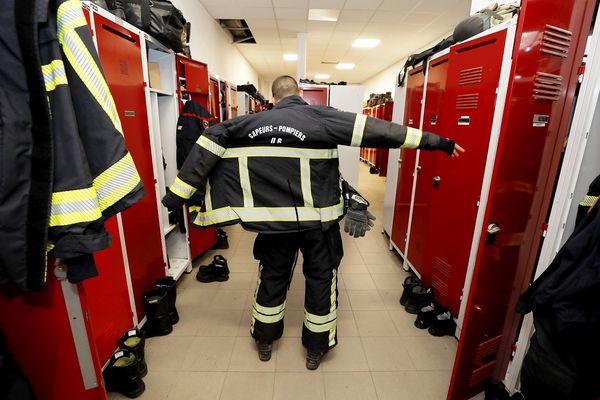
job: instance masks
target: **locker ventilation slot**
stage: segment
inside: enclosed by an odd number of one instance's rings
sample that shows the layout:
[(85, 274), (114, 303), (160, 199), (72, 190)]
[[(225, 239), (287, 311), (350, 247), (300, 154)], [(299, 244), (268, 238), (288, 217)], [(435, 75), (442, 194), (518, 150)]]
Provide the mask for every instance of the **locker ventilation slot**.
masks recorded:
[(562, 58), (567, 58), (572, 38), (572, 32), (547, 24), (544, 30), (541, 43), (541, 52), (544, 53), (558, 56)]
[(451, 265), (445, 262), (438, 257), (436, 257), (434, 261), (434, 263), (433, 267), (435, 271), (440, 273), (446, 277), (448, 278), (451, 276), (452, 272), (453, 269)]
[(479, 93), (474, 93), (472, 94), (468, 94), (458, 95), (456, 101), (456, 110), (473, 110), (478, 108)]
[(448, 284), (438, 276), (434, 274), (432, 277), (431, 284), (432, 288), (434, 289), (434, 293), (438, 295), (443, 297), (447, 296), (448, 292)]
[(462, 85), (467, 85), (478, 84), (482, 81), (482, 67), (477, 67), (475, 68), (471, 68), (460, 71), (459, 81), (459, 85), (464, 86)]
[(555, 75), (541, 72), (537, 72), (534, 79), (533, 99), (538, 100), (544, 100), (555, 101), (559, 100), (562, 89), (562, 77), (558, 75)]
[(480, 344), (477, 349), (476, 358), (477, 361), (480, 361), (489, 356), (495, 355), (498, 351), (502, 337), (502, 335), (499, 335)]
[(491, 378), (497, 361), (493, 361), (480, 367), (474, 370), (471, 376), (469, 384), (471, 388), (487, 379)]

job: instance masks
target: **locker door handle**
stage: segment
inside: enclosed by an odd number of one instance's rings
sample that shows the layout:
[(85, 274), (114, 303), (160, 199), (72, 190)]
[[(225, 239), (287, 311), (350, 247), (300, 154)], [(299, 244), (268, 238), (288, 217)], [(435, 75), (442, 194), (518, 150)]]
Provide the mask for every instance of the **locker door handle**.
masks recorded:
[(441, 177), (439, 176), (435, 176), (433, 179), (433, 180), (435, 184), (439, 184), (441, 181)]
[(496, 242), (495, 241), (497, 235), (501, 230), (501, 228), (494, 222), (493, 222), (488, 225), (486, 232), (486, 245), (492, 245)]

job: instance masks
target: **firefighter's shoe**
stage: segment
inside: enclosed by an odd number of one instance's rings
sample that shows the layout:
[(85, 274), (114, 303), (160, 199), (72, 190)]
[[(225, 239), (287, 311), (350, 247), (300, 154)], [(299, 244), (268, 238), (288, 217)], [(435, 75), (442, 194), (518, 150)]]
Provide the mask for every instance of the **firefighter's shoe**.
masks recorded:
[(306, 364), (306, 368), (309, 370), (315, 370), (319, 367), (323, 354), (322, 352), (318, 352), (309, 350), (307, 351)]
[(417, 315), (421, 308), (426, 306), (432, 301), (433, 297), (433, 292), (432, 288), (426, 288), (419, 284), (412, 287), (410, 292), (406, 301), (405, 308), (406, 312)]
[(216, 244), (211, 247), (211, 249), (228, 249), (229, 247), (228, 238), (227, 233), (223, 230), (219, 228), (218, 228), (216, 233), (217, 237), (217, 241)]
[(165, 288), (156, 287), (144, 293), (143, 298), (143, 304), (147, 319), (147, 320), (144, 326), (144, 332), (146, 337), (163, 336), (171, 333), (173, 329), (170, 316), (169, 315), (169, 304), (167, 292)]
[(429, 328), (428, 331), (431, 335), (436, 336), (444, 336), (448, 335), (450, 336), (454, 336), (456, 328), (456, 325), (453, 319), (450, 311), (446, 309), (442, 309), (435, 317), (432, 324)]
[(166, 277), (156, 281), (155, 286), (159, 288), (163, 288), (166, 290), (169, 307), (169, 317), (173, 325), (179, 322), (179, 316), (176, 308), (177, 288), (175, 279), (171, 277)]
[(434, 301), (430, 303), (430, 304), (426, 306), (421, 308), (418, 313), (414, 325), (419, 329), (426, 329), (430, 327), (434, 320), (436, 316), (436, 312), (438, 309)]
[(118, 349), (111, 357), (107, 366), (103, 372), (106, 391), (117, 392), (129, 398), (135, 398), (140, 396), (145, 390), (145, 385), (139, 372), (137, 359), (134, 353), (126, 349)]
[(413, 276), (409, 276), (405, 278), (403, 285), (403, 290), (402, 294), (400, 298), (400, 304), (405, 307), (406, 302), (413, 287), (420, 284), (420, 280), (417, 277)]
[(220, 282), (227, 281), (229, 277), (229, 270), (227, 261), (224, 257), (220, 255), (216, 255), (213, 260), (209, 265), (204, 266), (200, 266), (196, 276), (197, 280), (201, 282), (206, 283), (217, 281)]
[(119, 340), (119, 348), (128, 350), (135, 355), (139, 373), (141, 378), (145, 377), (148, 371), (146, 362), (145, 361), (145, 335), (141, 330), (137, 329), (131, 329), (126, 332)]
[(265, 362), (270, 360), (271, 359), (272, 351), (272, 343), (264, 342), (257, 341), (259, 359)]

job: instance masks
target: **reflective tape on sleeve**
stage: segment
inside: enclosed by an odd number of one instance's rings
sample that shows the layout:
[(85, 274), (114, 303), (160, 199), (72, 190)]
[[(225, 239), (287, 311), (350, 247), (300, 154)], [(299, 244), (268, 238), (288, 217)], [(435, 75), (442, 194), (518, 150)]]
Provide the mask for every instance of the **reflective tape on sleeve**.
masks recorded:
[(414, 149), (416, 149), (419, 145), (421, 141), (422, 136), (422, 132), (420, 129), (410, 128), (412, 127), (407, 127), (406, 137), (404, 142), (401, 146), (401, 148)]
[(207, 138), (203, 135), (201, 135), (197, 141), (196, 144), (212, 153), (217, 156), (221, 157), (225, 154), (226, 150), (226, 149), (213, 141)]
[(350, 146), (360, 147), (362, 143), (362, 140), (367, 119), (367, 116), (362, 114), (356, 114), (355, 122), (354, 124), (353, 133), (351, 141)]
[(176, 177), (174, 182), (170, 187), (171, 192), (184, 199), (188, 199), (195, 193), (197, 189), (182, 180), (178, 177)]
[(598, 196), (596, 196), (586, 195), (582, 201), (579, 205), (582, 206), (586, 207), (590, 207), (594, 205), (598, 199)]
[(125, 156), (104, 171), (94, 179), (93, 184), (97, 192), (101, 210), (103, 211), (107, 209), (129, 194), (133, 189), (139, 185), (141, 181), (130, 154), (128, 152)]
[(66, 75), (64, 64), (62, 60), (54, 60), (48, 64), (40, 66), (41, 68), (45, 84), (46, 91), (49, 92), (53, 91), (57, 86), (62, 85), (67, 85), (68, 81)]
[(57, 192), (53, 193), (51, 200), (50, 226), (62, 226), (95, 221), (102, 217), (96, 191), (93, 187), (89, 188)]

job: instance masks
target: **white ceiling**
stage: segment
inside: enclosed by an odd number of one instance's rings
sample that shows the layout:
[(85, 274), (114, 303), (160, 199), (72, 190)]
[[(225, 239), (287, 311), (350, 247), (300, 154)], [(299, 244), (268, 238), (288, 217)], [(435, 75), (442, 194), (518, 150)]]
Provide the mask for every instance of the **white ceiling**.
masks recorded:
[[(455, 24), (469, 15), (471, 0), (199, 0), (215, 19), (245, 19), (256, 39), (257, 44), (237, 44), (238, 48), (261, 77), (270, 78), (283, 74), (296, 75), (296, 62), (283, 61), (283, 53), (297, 53), (296, 35), (300, 32), (307, 32), (307, 78), (313, 78), (315, 73), (326, 73), (331, 75), (330, 81), (363, 82), (378, 73), (452, 30)], [(308, 8), (341, 9), (338, 22), (308, 21)], [(374, 49), (351, 48), (352, 42), (358, 37), (380, 39), (381, 43)], [(334, 65), (326, 65), (321, 62), (339, 62), (356, 64), (355, 70), (343, 71), (337, 70)]]

